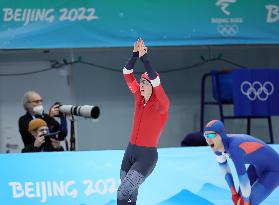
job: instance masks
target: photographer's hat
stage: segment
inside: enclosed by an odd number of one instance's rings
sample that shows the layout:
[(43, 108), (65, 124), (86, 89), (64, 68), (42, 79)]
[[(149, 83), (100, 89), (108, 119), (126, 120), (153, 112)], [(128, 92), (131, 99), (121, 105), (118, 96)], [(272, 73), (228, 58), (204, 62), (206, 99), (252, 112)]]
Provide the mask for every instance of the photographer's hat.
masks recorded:
[(29, 122), (28, 129), (29, 132), (36, 130), (41, 127), (43, 126), (47, 126), (47, 124), (44, 120), (37, 118), (35, 119), (34, 119)]

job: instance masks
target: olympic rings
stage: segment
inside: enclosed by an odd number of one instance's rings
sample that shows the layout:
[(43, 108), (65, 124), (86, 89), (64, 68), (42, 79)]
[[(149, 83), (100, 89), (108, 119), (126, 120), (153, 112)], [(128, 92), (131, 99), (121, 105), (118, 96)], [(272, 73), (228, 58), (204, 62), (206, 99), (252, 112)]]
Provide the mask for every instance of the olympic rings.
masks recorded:
[(240, 87), (241, 89), (242, 94), (247, 96), (249, 100), (253, 101), (257, 99), (261, 100), (262, 101), (266, 101), (270, 95), (274, 92), (274, 85), (269, 81), (267, 81), (263, 84), (262, 84), (258, 81), (253, 81), (255, 82), (251, 83), (248, 81), (243, 81)]
[(221, 35), (226, 37), (230, 37), (234, 36), (238, 33), (239, 29), (238, 25), (232, 24), (234, 25), (224, 24), (220, 24), (219, 26), (218, 24), (217, 30)]

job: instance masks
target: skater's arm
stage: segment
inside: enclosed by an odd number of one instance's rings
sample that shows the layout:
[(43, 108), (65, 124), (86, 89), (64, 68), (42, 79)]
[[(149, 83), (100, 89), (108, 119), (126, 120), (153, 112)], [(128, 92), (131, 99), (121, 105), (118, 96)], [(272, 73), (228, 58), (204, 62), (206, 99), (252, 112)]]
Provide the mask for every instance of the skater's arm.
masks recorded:
[(151, 65), (147, 57), (147, 53), (145, 53), (141, 58), (152, 85), (154, 93), (155, 94), (158, 101), (160, 112), (163, 113), (167, 112), (169, 108), (170, 104), (169, 99), (164, 90), (161, 84), (159, 75), (157, 73), (151, 66)]
[(135, 97), (140, 95), (139, 86), (139, 85), (135, 77), (133, 72), (134, 66), (139, 55), (138, 48), (138, 43), (137, 41), (134, 45), (133, 53), (132, 55), (125, 66), (124, 65), (123, 72), (124, 78), (129, 89)]
[(251, 188), (250, 181), (247, 174), (245, 164), (243, 160), (243, 156), (244, 156), (243, 150), (239, 149), (238, 145), (237, 147), (236, 145), (231, 151), (231, 157), (234, 163), (236, 170), (238, 176), (240, 189), (241, 193), (241, 198), (242, 196), (244, 200), (243, 204), (245, 205), (249, 205), (250, 204), (250, 200)]
[(231, 171), (229, 166), (227, 160), (226, 156), (222, 155), (222, 153), (220, 152), (215, 152), (217, 162), (218, 162), (220, 168), (222, 173), (224, 176), (227, 183), (229, 187), (231, 192), (233, 195), (237, 193), (235, 187)]

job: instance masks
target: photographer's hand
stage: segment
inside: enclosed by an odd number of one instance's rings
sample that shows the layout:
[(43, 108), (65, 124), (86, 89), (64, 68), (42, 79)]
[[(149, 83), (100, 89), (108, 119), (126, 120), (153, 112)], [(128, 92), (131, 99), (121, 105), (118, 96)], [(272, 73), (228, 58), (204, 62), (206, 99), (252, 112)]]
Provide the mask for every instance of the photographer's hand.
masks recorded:
[(53, 148), (58, 149), (60, 148), (60, 142), (52, 138), (50, 138), (51, 142), (51, 146), (52, 144)]
[(58, 104), (56, 104), (52, 106), (49, 111), (49, 115), (50, 117), (54, 117), (58, 115), (59, 115), (59, 106), (61, 105)]
[(38, 147), (37, 148), (41, 147), (42, 144), (45, 143), (45, 139), (44, 135), (42, 135), (37, 137), (36, 138), (34, 143), (34, 147)]

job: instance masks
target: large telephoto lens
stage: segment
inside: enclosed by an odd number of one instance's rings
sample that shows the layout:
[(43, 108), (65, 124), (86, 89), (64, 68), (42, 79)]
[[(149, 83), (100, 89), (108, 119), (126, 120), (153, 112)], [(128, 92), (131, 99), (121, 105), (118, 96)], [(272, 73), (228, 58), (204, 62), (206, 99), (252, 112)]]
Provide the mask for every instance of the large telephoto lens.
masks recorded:
[(100, 110), (99, 107), (90, 105), (77, 106), (69, 105), (62, 105), (59, 107), (59, 111), (68, 115), (72, 115), (81, 116), (81, 117), (97, 119), (98, 118), (100, 114)]
[(100, 111), (98, 107), (96, 106), (86, 105), (82, 105), (84, 106), (76, 106), (74, 110), (74, 115), (81, 116), (83, 117), (97, 119), (99, 117)]

